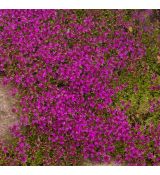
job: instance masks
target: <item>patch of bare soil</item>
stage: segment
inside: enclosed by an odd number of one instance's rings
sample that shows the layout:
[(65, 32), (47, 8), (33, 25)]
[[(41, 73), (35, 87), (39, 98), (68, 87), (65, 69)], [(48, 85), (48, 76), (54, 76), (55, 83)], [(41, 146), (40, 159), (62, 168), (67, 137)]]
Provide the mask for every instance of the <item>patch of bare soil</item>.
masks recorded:
[(108, 164), (104, 163), (98, 164), (93, 164), (93, 163), (89, 161), (85, 161), (87, 162), (84, 162), (83, 166), (123, 166), (125, 165), (118, 164), (113, 161), (112, 162)]
[(0, 80), (0, 140), (2, 140), (8, 137), (9, 135), (9, 129), (17, 120), (17, 118), (16, 114), (12, 112), (12, 110), (15, 104), (16, 104), (16, 100), (10, 95), (9, 94), (9, 88), (3, 85), (2, 86), (1, 78)]

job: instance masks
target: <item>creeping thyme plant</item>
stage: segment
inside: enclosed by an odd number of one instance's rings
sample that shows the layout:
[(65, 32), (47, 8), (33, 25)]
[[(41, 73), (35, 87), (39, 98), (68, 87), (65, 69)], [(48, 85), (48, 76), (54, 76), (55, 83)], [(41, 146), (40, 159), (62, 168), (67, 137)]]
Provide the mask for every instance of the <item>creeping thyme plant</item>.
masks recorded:
[(112, 162), (119, 165), (160, 165), (160, 159), (160, 49), (160, 14), (159, 10), (0, 10), (0, 70), (5, 73), (3, 80), (4, 85), (10, 84), (13, 88), (13, 94), (19, 101), (16, 110), (18, 121), (10, 130), (12, 137), (9, 141), (0, 141), (0, 165), (83, 165), (87, 162), (91, 162), (92, 165), (103, 164), (108, 165)]

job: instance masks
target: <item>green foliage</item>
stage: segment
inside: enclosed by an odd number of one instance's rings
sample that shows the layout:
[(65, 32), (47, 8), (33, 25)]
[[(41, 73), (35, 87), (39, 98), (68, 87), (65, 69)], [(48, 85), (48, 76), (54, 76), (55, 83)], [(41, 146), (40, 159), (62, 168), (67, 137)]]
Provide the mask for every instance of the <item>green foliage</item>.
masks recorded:
[[(130, 107), (127, 112), (131, 125), (132, 123), (137, 122), (144, 125), (149, 125), (150, 122), (157, 123), (158, 123), (160, 114), (157, 112), (150, 113), (149, 110), (150, 104), (149, 102), (153, 99), (158, 99), (160, 96), (160, 92), (158, 91), (151, 90), (150, 87), (152, 83), (152, 79), (151, 77), (154, 73), (159, 76), (158, 77), (156, 82), (155, 85), (159, 85), (160, 83), (160, 64), (157, 63), (157, 56), (160, 50), (159, 47), (158, 38), (157, 40), (159, 33), (160, 35), (160, 29), (156, 26), (153, 31), (152, 35), (146, 32), (142, 32), (142, 40), (146, 47), (146, 56), (138, 61), (136, 65), (136, 69), (134, 73), (129, 73), (125, 70), (121, 72), (120, 73), (120, 84), (123, 83), (128, 83), (128, 87), (126, 88), (122, 91), (117, 94), (117, 99), (115, 99), (116, 105), (120, 106), (122, 109), (123, 107), (121, 104), (120, 100), (122, 100), (126, 102), (130, 101)], [(129, 20), (130, 18), (131, 11), (127, 10), (125, 16), (124, 16), (126, 20)], [(135, 84), (138, 88), (139, 89), (135, 92), (134, 90)]]

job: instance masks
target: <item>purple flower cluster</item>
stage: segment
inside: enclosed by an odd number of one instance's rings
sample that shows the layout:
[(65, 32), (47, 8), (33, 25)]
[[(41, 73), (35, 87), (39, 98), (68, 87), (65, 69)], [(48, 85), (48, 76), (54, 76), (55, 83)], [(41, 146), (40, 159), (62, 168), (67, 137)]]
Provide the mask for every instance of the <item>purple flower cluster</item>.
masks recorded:
[[(44, 164), (63, 164), (67, 160), (73, 165), (78, 164), (78, 159), (87, 160), (97, 163), (108, 163), (114, 160), (121, 164), (136, 165), (146, 165), (147, 161), (157, 164), (159, 160), (160, 127), (154, 128), (150, 132), (147, 127), (145, 132), (141, 131), (140, 127), (131, 125), (125, 112), (113, 106), (113, 100), (117, 93), (125, 88), (128, 84), (119, 84), (118, 77), (119, 72), (129, 67), (132, 62), (136, 62), (145, 55), (145, 48), (140, 39), (134, 37), (132, 33), (127, 30), (127, 23), (122, 20), (118, 21), (121, 16), (115, 12), (115, 24), (110, 24), (107, 20), (113, 20), (103, 16), (100, 17), (99, 13), (87, 13), (79, 17), (76, 10), (0, 10), (0, 68), (7, 73), (4, 79), (4, 84), (11, 83), (16, 87), (13, 91), (13, 95), (20, 94), (20, 109), (19, 113), (20, 117), (19, 126), (12, 127), (12, 132), (17, 141), (15, 148), (18, 156), (13, 159), (18, 159), (22, 164), (29, 162), (29, 152), (38, 149), (36, 145), (40, 144), (39, 149), (45, 147), (47, 152), (43, 155), (48, 157), (41, 162)], [(154, 153), (150, 148), (151, 141), (153, 143)], [(35, 135), (35, 140), (30, 140)], [(151, 136), (155, 135), (154, 140)]]

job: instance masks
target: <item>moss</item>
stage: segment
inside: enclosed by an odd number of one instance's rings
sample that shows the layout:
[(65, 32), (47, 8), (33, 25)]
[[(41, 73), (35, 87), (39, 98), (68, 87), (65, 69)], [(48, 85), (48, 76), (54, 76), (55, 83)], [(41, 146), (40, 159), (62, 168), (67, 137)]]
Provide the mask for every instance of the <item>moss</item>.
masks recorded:
[(50, 79), (50, 83), (52, 84), (56, 84), (56, 80), (52, 77)]
[(122, 155), (125, 155), (125, 144), (123, 142), (117, 141), (115, 144), (115, 150), (116, 150), (114, 154), (116, 154), (114, 156), (120, 155), (124, 156)]
[(40, 149), (38, 150), (34, 153), (34, 157), (33, 155), (29, 155), (29, 156), (26, 163), (27, 166), (42, 166), (43, 164), (43, 160), (44, 158), (43, 151)]
[(85, 18), (85, 13), (86, 13), (84, 9), (78, 9), (80, 10), (75, 10), (75, 12), (77, 16), (77, 22), (81, 24), (83, 20), (84, 16)]
[(3, 31), (4, 27), (2, 26), (0, 26), (0, 32)]

